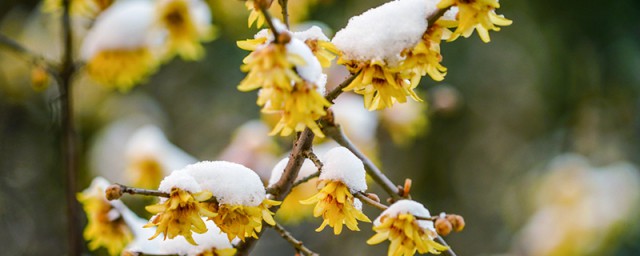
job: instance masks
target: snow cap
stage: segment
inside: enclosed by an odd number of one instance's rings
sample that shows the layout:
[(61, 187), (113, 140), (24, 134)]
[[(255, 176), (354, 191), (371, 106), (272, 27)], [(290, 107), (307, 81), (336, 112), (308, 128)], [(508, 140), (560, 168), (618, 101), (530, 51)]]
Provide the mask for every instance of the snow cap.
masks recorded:
[(367, 188), (364, 165), (361, 160), (345, 147), (335, 147), (326, 153), (323, 158), (324, 165), (320, 177), (321, 180), (333, 180), (342, 182), (353, 192), (364, 192)]
[(171, 173), (171, 174), (163, 179), (159, 186), (159, 190), (166, 193), (170, 193), (172, 188), (178, 188), (192, 193), (196, 193), (202, 191), (201, 187), (195, 179), (184, 171), (178, 170)]
[(156, 10), (153, 2), (144, 0), (130, 0), (128, 1), (116, 1), (113, 5), (98, 16), (93, 27), (88, 33), (84, 40), (81, 50), (81, 58), (84, 60), (89, 60), (97, 53), (104, 50), (129, 49), (135, 49), (150, 46), (152, 42), (160, 42), (162, 37), (158, 31), (152, 29)]
[(216, 199), (221, 204), (232, 205), (259, 206), (266, 197), (265, 189), (258, 175), (252, 170), (240, 164), (224, 161), (203, 161), (187, 166), (180, 170), (188, 174), (197, 180), (202, 189), (211, 192)]
[[(387, 209), (381, 213), (379, 217), (374, 221), (374, 226), (377, 226), (381, 224), (380, 218), (383, 216), (392, 217), (392, 218), (396, 217), (400, 214), (411, 214), (415, 216), (422, 217), (431, 217), (429, 212), (421, 203), (411, 200), (399, 200), (393, 204)], [(434, 224), (432, 221), (426, 220), (418, 220), (418, 224), (421, 228), (428, 229), (435, 231)]]
[(345, 28), (337, 32), (332, 41), (337, 48), (343, 52), (345, 59), (360, 61), (383, 60), (392, 66), (404, 59), (399, 54), (405, 49), (413, 48), (421, 39), (427, 28), (427, 17), (439, 10), (436, 7), (438, 0), (396, 0), (369, 10), (358, 16), (352, 17)]

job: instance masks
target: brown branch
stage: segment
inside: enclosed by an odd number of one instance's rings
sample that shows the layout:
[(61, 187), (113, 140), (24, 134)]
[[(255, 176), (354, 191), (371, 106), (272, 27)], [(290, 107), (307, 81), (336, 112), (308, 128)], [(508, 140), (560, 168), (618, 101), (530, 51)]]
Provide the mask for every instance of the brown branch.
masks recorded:
[(323, 167), (323, 164), (316, 154), (310, 149), (304, 152), (303, 152), (305, 157), (313, 162), (316, 167), (320, 172)]
[(20, 43), (10, 38), (3, 34), (0, 34), (0, 47), (3, 47), (25, 58), (26, 60), (34, 65), (39, 66), (44, 68), (44, 70), (52, 76), (56, 78), (58, 77), (58, 70), (55, 69), (53, 64), (46, 61), (44, 57), (37, 54), (21, 45)]
[(318, 171), (314, 173), (305, 177), (304, 178), (297, 181), (292, 184), (292, 187), (295, 187), (299, 185), (309, 181), (310, 180), (314, 178), (319, 177), (320, 173), (320, 171)]
[(290, 27), (289, 21), (288, 6), (288, 0), (278, 0), (278, 2), (281, 8), (282, 12), (283, 20), (286, 26), (289, 27)]
[(386, 210), (389, 207), (368, 197), (367, 195), (362, 192), (359, 192), (354, 195), (356, 197), (365, 203), (369, 204), (369, 205), (374, 207), (382, 211)]
[(305, 255), (311, 256), (315, 256), (320, 255), (312, 251), (303, 245), (303, 242), (298, 240), (294, 237), (278, 223), (275, 223), (277, 224), (273, 227), (280, 235), (283, 238), (293, 246), (297, 252), (300, 252)]
[(440, 9), (435, 13), (428, 17), (427, 21), (428, 23), (428, 27), (431, 27), (432, 25), (433, 24), (448, 11), (451, 7), (448, 7), (444, 9)]
[(116, 200), (121, 198), (123, 194), (140, 195), (163, 197), (167, 198), (170, 197), (170, 193), (168, 193), (156, 190), (143, 189), (139, 188), (131, 187), (124, 185), (115, 183), (106, 188), (105, 192), (107, 200)]
[(264, 16), (267, 23), (269, 25), (270, 29), (272, 32), (276, 41), (277, 43), (279, 39), (279, 33), (273, 23), (272, 17), (268, 10), (269, 7), (262, 3), (260, 3), (259, 6), (260, 10)]
[(343, 93), (343, 89), (349, 85), (360, 73), (360, 71), (353, 74), (340, 84), (325, 95), (325, 97), (329, 102), (333, 102), (339, 95)]

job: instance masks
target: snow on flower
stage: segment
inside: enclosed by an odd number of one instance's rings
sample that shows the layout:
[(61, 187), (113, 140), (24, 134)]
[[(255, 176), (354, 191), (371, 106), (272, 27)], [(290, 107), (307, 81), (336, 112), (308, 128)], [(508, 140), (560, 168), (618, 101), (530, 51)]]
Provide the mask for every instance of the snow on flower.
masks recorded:
[(168, 32), (168, 37), (166, 41), (166, 51), (165, 58), (169, 59), (177, 54), (185, 60), (196, 60), (202, 58), (204, 54), (204, 50), (199, 41), (210, 41), (215, 37), (214, 30), (211, 24), (211, 14), (206, 3), (201, 0), (162, 0), (157, 2), (158, 8), (158, 23), (162, 24)]
[(181, 170), (197, 180), (203, 191), (211, 192), (216, 202), (205, 202), (200, 204), (217, 215), (209, 216), (226, 235), (230, 241), (237, 237), (244, 241), (247, 236), (257, 238), (257, 232), (261, 232), (263, 219), (268, 225), (275, 225), (270, 207), (281, 203), (266, 198), (266, 192), (258, 175), (250, 169), (242, 165), (224, 161), (203, 161), (186, 167)]
[(146, 79), (146, 77), (153, 73), (159, 64), (156, 56), (152, 49), (161, 39), (161, 33), (157, 29), (153, 29), (155, 10), (154, 2), (143, 0), (132, 0), (130, 1), (118, 1), (96, 18), (95, 24), (85, 38), (81, 50), (81, 58), (87, 62), (86, 69), (90, 76), (99, 83), (125, 91), (129, 90), (132, 86)]
[(93, 251), (101, 247), (105, 247), (110, 255), (119, 255), (126, 245), (133, 240), (133, 234), (131, 228), (125, 221), (123, 214), (114, 205), (124, 206), (120, 201), (116, 200), (111, 202), (106, 199), (104, 191), (110, 184), (107, 180), (101, 177), (95, 177), (90, 186), (90, 187), (77, 195), (77, 199), (82, 205), (87, 216), (88, 222), (83, 234), (85, 240), (89, 241), (88, 247)]
[(307, 199), (300, 202), (303, 204), (312, 204), (316, 203), (314, 210), (314, 217), (322, 216), (324, 220), (320, 227), (316, 231), (321, 231), (328, 225), (334, 229), (334, 234), (340, 234), (344, 224), (351, 230), (359, 231), (357, 220), (367, 222), (371, 222), (356, 205), (360, 205), (354, 197), (352, 193), (364, 192), (367, 188), (364, 166), (360, 160), (347, 149), (343, 147), (337, 147), (328, 151), (323, 158), (324, 166), (319, 178), (320, 182), (318, 186), (321, 191)]
[(400, 200), (391, 205), (390, 207), (381, 213), (379, 217), (375, 220), (373, 230), (378, 232), (366, 242), (371, 245), (378, 244), (387, 239), (391, 241), (387, 255), (390, 256), (412, 256), (417, 252), (422, 254), (427, 253), (439, 254), (441, 251), (448, 250), (448, 247), (442, 245), (432, 240), (437, 236), (434, 227), (434, 222), (427, 220), (419, 220), (415, 217), (431, 217), (429, 211), (420, 203), (410, 200)]
[(193, 239), (198, 245), (196, 246), (190, 243), (185, 239), (181, 237), (177, 237), (177, 238), (160, 242), (159, 247), (160, 251), (164, 254), (172, 254), (192, 256), (210, 255), (221, 256), (230, 256), (235, 255), (236, 250), (228, 240), (226, 234), (222, 233), (220, 229), (212, 221), (205, 221), (207, 232), (200, 234), (194, 234)]

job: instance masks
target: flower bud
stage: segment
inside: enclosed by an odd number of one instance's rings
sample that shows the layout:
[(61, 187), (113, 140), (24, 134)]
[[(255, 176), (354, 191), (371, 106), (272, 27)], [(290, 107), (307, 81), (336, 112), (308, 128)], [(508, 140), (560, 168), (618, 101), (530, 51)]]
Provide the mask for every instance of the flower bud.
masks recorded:
[(35, 91), (39, 92), (43, 91), (48, 87), (49, 83), (49, 75), (45, 69), (41, 66), (35, 66), (31, 71), (31, 81), (32, 87)]
[(448, 235), (452, 230), (452, 225), (447, 219), (439, 218), (437, 220), (436, 218), (435, 225), (436, 231), (439, 235), (444, 236)]
[(465, 222), (463, 217), (459, 215), (451, 214), (453, 215), (447, 215), (446, 218), (452, 225), (454, 231), (459, 232), (463, 230), (465, 226)]
[(107, 200), (111, 201), (112, 200), (116, 200), (120, 198), (123, 194), (123, 192), (121, 186), (114, 184), (115, 185), (110, 185), (105, 191), (105, 193)]
[(280, 32), (278, 35), (277, 42), (282, 44), (286, 44), (290, 42), (291, 40), (291, 34), (287, 32)]

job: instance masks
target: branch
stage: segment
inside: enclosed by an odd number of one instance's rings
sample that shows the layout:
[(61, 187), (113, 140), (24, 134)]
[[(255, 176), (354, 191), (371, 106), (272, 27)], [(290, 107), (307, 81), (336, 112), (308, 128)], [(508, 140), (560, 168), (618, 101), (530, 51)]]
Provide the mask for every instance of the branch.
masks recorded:
[(288, 0), (278, 0), (279, 5), (281, 6), (283, 19), (284, 22), (287, 27), (290, 27), (289, 21), (288, 6)]
[(317, 156), (311, 149), (307, 150), (308, 151), (303, 152), (305, 157), (313, 162), (316, 167), (320, 172), (323, 167), (323, 164)]
[(35, 65), (43, 67), (49, 74), (56, 78), (58, 77), (58, 71), (54, 68), (52, 64), (46, 61), (45, 58), (31, 51), (23, 46), (18, 42), (10, 38), (3, 34), (0, 34), (0, 46), (4, 46), (7, 49), (13, 52), (26, 58), (28, 62), (29, 62)]
[(362, 71), (357, 71), (359, 72), (354, 73), (339, 85), (326, 94), (325, 97), (329, 102), (333, 102), (339, 95), (343, 93), (343, 89), (349, 85), (360, 73)]
[(310, 180), (314, 178), (319, 177), (320, 173), (320, 171), (318, 171), (304, 178), (297, 181), (292, 184), (292, 187), (295, 187), (299, 185), (309, 181)]
[(350, 150), (353, 153), (362, 161), (368, 174), (373, 178), (375, 182), (379, 184), (389, 195), (393, 200), (397, 200), (401, 199), (401, 192), (393, 182), (381, 172), (376, 165), (358, 149), (346, 136), (343, 132), (341, 128), (333, 123), (325, 122), (322, 127), (322, 131), (329, 137), (330, 137), (339, 144)]
[(266, 2), (265, 1), (261, 1), (259, 4), (260, 11), (262, 12), (273, 34), (276, 41), (277, 42), (279, 42), (279, 33), (273, 23), (272, 17), (268, 10), (269, 6), (265, 6), (267, 5), (262, 2)]
[(143, 189), (139, 188), (131, 187), (116, 183), (116, 184), (111, 185), (105, 189), (106, 198), (109, 200), (116, 200), (122, 197), (123, 194), (127, 194), (136, 195), (136, 194), (150, 196), (163, 197), (167, 198), (171, 195), (168, 193), (156, 190)]
[(353, 195), (365, 203), (369, 204), (369, 205), (374, 207), (382, 211), (386, 210), (389, 207), (385, 205), (372, 199), (362, 192), (359, 192)]
[(312, 251), (303, 245), (303, 242), (298, 240), (295, 238), (282, 226), (278, 223), (275, 223), (277, 224), (273, 227), (280, 235), (283, 238), (293, 246), (297, 252), (301, 252), (305, 255), (312, 256), (317, 256), (320, 255)]
[(427, 18), (428, 26), (429, 27), (430, 27), (441, 17), (451, 8), (451, 6), (444, 9), (440, 9), (435, 13), (431, 15), (431, 16)]

